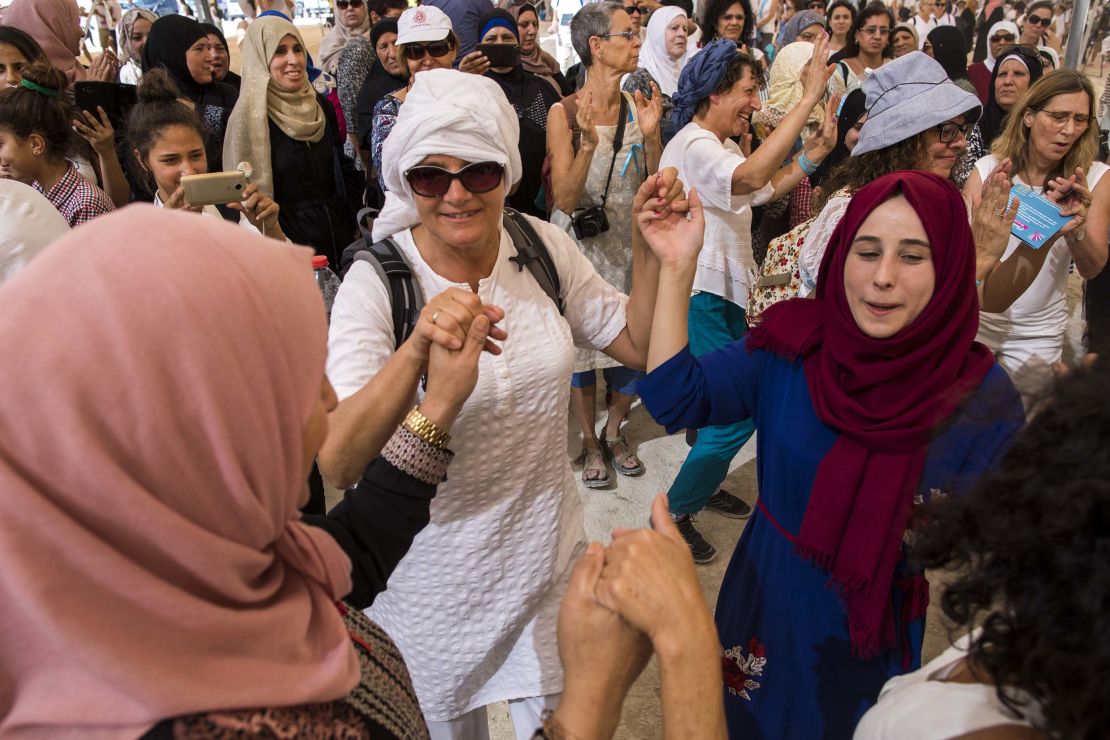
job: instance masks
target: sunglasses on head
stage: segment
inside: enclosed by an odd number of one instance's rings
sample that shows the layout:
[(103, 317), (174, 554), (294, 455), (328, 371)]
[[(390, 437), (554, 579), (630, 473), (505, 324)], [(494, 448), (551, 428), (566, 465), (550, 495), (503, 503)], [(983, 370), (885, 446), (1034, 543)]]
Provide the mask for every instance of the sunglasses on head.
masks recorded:
[(335, 0), (336, 8), (341, 11), (351, 8), (361, 8), (364, 4), (364, 0)]
[(1051, 23), (1051, 18), (1033, 15), (1026, 18), (1026, 23), (1031, 24), (1037, 26), (1047, 26)]
[(423, 165), (411, 168), (403, 174), (416, 195), (431, 198), (439, 198), (447, 193), (453, 180), (458, 179), (464, 188), (472, 194), (480, 194), (490, 192), (501, 183), (503, 176), (503, 165), (496, 162), (479, 162), (470, 164), (455, 172), (437, 166)]
[(447, 41), (439, 41), (425, 44), (412, 43), (404, 45), (404, 54), (407, 59), (414, 61), (421, 60), (427, 53), (433, 57), (440, 58), (447, 55), (452, 49), (452, 45)]

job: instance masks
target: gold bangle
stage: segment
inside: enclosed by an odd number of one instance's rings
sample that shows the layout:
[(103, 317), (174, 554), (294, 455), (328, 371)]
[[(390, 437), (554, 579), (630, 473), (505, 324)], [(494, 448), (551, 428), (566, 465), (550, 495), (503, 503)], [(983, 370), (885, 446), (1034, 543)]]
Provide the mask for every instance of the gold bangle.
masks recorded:
[(435, 424), (420, 412), (419, 407), (414, 407), (405, 418), (403, 425), (426, 443), (440, 449), (445, 449), (450, 439), (450, 435)]

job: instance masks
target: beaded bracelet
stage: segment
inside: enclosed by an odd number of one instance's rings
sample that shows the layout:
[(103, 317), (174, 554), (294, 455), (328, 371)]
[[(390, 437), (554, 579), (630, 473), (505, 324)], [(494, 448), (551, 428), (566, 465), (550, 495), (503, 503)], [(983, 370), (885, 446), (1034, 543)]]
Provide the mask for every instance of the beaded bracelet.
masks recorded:
[(819, 165), (815, 163), (806, 156), (805, 152), (802, 152), (799, 157), (798, 162), (800, 169), (808, 176), (813, 174), (818, 170)]
[(438, 485), (446, 480), (446, 471), (454, 455), (453, 451), (430, 444), (405, 426), (399, 426), (382, 450), (381, 456), (400, 471), (430, 485)]

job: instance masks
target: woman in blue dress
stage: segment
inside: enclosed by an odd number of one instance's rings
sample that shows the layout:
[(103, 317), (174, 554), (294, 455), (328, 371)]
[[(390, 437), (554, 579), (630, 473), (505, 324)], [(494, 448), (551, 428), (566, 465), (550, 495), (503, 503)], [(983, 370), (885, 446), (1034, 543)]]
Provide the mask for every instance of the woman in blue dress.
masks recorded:
[(931, 173), (901, 171), (879, 179), (857, 191), (825, 254), (814, 300), (798, 299), (775, 305), (747, 338), (695, 359), (687, 345), (687, 308), (701, 237), (701, 211), (696, 195), (690, 194), (690, 217), (641, 215), (641, 229), (671, 279), (660, 279), (646, 378), (639, 385), (646, 407), (670, 431), (754, 419), (758, 435), (759, 510), (743, 534), (723, 581), (716, 614), (724, 671), (724, 693), (730, 736), (740, 738), (847, 738), (888, 678), (918, 668), (929, 589), (921, 571), (907, 562), (905, 552), (913, 508), (935, 497), (962, 494), (996, 462), (1024, 421), (1020, 399), (985, 347), (974, 341), (978, 323), (974, 246), (962, 199), (953, 184)]

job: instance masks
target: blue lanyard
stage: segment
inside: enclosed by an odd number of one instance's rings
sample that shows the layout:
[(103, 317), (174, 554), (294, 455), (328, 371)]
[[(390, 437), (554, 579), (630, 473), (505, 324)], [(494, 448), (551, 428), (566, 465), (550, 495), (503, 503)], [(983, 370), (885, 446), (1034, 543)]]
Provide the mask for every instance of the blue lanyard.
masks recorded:
[(643, 175), (639, 160), (635, 156), (637, 149), (643, 154), (646, 162), (646, 152), (642, 144), (636, 143), (631, 145), (630, 150), (625, 160), (620, 172), (620, 176), (625, 176), (630, 164), (634, 164), (636, 169), (637, 175)]

